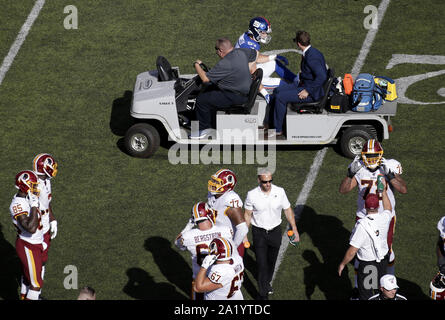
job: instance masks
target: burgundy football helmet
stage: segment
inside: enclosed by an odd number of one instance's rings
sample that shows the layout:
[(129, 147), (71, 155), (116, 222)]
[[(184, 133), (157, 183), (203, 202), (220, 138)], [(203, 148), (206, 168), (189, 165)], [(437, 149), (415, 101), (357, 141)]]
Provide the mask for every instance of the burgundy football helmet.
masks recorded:
[(45, 153), (41, 153), (36, 156), (33, 161), (33, 169), (36, 173), (41, 175), (45, 175), (49, 178), (51, 178), (55, 177), (58, 171), (57, 168), (58, 165), (54, 158), (49, 154)]
[(233, 171), (226, 169), (219, 169), (215, 174), (211, 176), (211, 178), (208, 182), (208, 191), (214, 195), (218, 194), (222, 194), (226, 192), (234, 189), (237, 183), (237, 178)]
[(198, 202), (193, 206), (192, 210), (192, 214), (195, 224), (197, 224), (201, 221), (208, 220), (213, 224), (215, 224), (215, 219), (216, 219), (214, 210), (210, 208), (209, 208), (207, 204), (203, 202)]
[(375, 139), (369, 139), (364, 145), (361, 152), (361, 156), (364, 164), (368, 168), (372, 170), (377, 168), (380, 164), (382, 160), (383, 154), (383, 150), (379, 142)]
[(25, 193), (31, 192), (32, 193), (36, 195), (39, 195), (40, 190), (38, 188), (38, 179), (35, 173), (29, 170), (25, 170), (18, 173), (15, 178), (15, 187), (21, 191)]
[(223, 261), (232, 259), (233, 247), (229, 240), (226, 239), (222, 237), (218, 237), (220, 238), (214, 238), (211, 242), (209, 246), (210, 251), (209, 254), (217, 256), (217, 260)]

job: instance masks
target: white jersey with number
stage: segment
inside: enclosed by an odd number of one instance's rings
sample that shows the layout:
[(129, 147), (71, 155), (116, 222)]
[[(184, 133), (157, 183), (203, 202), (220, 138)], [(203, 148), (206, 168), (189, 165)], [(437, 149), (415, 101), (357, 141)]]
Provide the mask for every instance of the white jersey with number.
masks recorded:
[(195, 279), (198, 272), (199, 272), (202, 262), (205, 257), (209, 252), (209, 245), (212, 240), (217, 237), (221, 237), (229, 239), (233, 238), (232, 237), (232, 231), (229, 227), (221, 225), (216, 224), (211, 228), (207, 230), (201, 230), (197, 228), (192, 229), (184, 232), (178, 240), (178, 248), (183, 251), (187, 250), (191, 253), (192, 263), (193, 279)]
[(38, 182), (38, 187), (40, 191), (39, 200), (39, 204), (40, 202), (39, 208), (41, 215), (42, 223), (43, 227), (43, 231), (44, 235), (48, 231), (50, 227), (49, 214), (49, 208), (52, 197), (51, 187), (51, 183), (49, 179), (40, 179), (39, 177)]
[[(362, 218), (366, 216), (365, 201), (366, 197), (369, 193), (373, 193), (377, 194), (377, 178), (379, 174), (385, 175), (382, 166), (373, 172), (366, 168), (366, 167), (361, 160), (363, 167), (355, 174), (354, 178), (356, 179), (359, 191), (357, 201), (357, 210), (356, 214), (357, 218)], [(389, 159), (391, 160), (386, 160), (388, 165), (395, 174), (402, 174), (402, 169), (400, 164), (397, 160)], [(387, 194), (389, 199), (392, 206), (392, 210), (395, 214), (395, 198), (394, 193), (391, 187), (387, 178), (385, 178), (387, 183)], [(383, 207), (382, 199), (380, 198), (379, 212), (383, 212), (384, 208)]]
[(214, 264), (208, 269), (207, 274), (208, 277), (213, 283), (222, 284), (222, 287), (204, 294), (204, 300), (243, 300), (243, 296), (241, 289), (244, 273), (244, 267), (243, 260), (234, 249), (233, 262), (232, 264)]
[(23, 240), (33, 244), (39, 244), (43, 243), (43, 234), (40, 214), (38, 210), (37, 213), (39, 222), (39, 226), (35, 233), (31, 233), (25, 230), (21, 225), (18, 220), (17, 220), (19, 216), (24, 215), (29, 216), (31, 211), (31, 207), (28, 200), (24, 197), (20, 197), (15, 195), (12, 200), (10, 207), (10, 212), (13, 224), (17, 229), (18, 236)]
[(384, 211), (374, 214), (369, 214), (364, 218), (357, 221), (351, 233), (349, 245), (359, 248), (357, 252), (358, 259), (365, 261), (373, 261), (378, 259), (382, 260), (389, 251), (387, 236), (391, 221), (394, 216), (394, 213), (388, 210), (382, 210)]
[(208, 195), (208, 199), (207, 203), (210, 207), (216, 211), (216, 222), (220, 224), (228, 226), (234, 231), (234, 227), (230, 219), (227, 215), (227, 210), (231, 207), (236, 207), (243, 208), (243, 203), (241, 199), (237, 193), (232, 190), (225, 193), (217, 198), (209, 192)]

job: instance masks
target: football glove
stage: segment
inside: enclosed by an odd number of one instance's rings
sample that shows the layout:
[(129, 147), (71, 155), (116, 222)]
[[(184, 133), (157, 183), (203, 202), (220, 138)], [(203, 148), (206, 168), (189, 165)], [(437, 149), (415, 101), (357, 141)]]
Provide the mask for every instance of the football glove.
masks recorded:
[(271, 103), (270, 102), (270, 94), (266, 94), (263, 96), (267, 104)]
[(29, 201), (31, 207), (39, 207), (39, 200), (38, 196), (29, 191), (28, 192), (27, 200)]
[(363, 165), (360, 161), (360, 157), (358, 156), (356, 156), (353, 161), (348, 167), (348, 172), (347, 176), (352, 179), (355, 175), (363, 166)]
[(277, 61), (282, 63), (287, 66), (288, 64), (288, 59), (286, 57), (279, 55), (277, 55), (275, 59)]
[(54, 220), (50, 222), (50, 229), (51, 235), (51, 239), (54, 239), (57, 235), (57, 222), (58, 221)]
[(207, 269), (212, 265), (214, 264), (217, 259), (217, 256), (215, 255), (207, 255), (203, 260), (202, 264), (201, 265), (202, 268)]
[(384, 174), (388, 177), (389, 180), (391, 180), (395, 178), (395, 174), (390, 168), (387, 164), (385, 158), (382, 158), (381, 165), (382, 169), (384, 170)]

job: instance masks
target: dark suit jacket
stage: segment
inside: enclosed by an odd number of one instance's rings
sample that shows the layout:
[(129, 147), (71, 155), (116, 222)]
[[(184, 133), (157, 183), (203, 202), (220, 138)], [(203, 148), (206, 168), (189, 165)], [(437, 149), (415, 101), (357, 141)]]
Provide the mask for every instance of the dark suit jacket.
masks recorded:
[(298, 85), (307, 90), (310, 95), (314, 101), (318, 101), (324, 96), (324, 92), (323, 85), (327, 79), (327, 72), (325, 60), (323, 55), (320, 51), (315, 48), (311, 46), (306, 52), (304, 57), (301, 62), (300, 84)]

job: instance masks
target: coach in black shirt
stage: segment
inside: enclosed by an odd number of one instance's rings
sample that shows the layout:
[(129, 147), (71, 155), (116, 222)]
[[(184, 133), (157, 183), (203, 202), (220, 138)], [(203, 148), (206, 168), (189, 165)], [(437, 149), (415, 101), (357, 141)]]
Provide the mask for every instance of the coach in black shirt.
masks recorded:
[(216, 41), (215, 49), (217, 54), (221, 59), (210, 71), (206, 72), (200, 66), (202, 60), (196, 60), (194, 64), (197, 73), (204, 83), (211, 83), (205, 91), (200, 93), (197, 97), (195, 107), (197, 119), (199, 120), (199, 133), (193, 132), (190, 138), (203, 138), (207, 135), (204, 130), (215, 127), (216, 110), (221, 108), (236, 104), (242, 104), (247, 102), (252, 79), (251, 72), (251, 67), (256, 60), (258, 54), (256, 50), (245, 48), (234, 48), (230, 40), (226, 38), (221, 38)]

